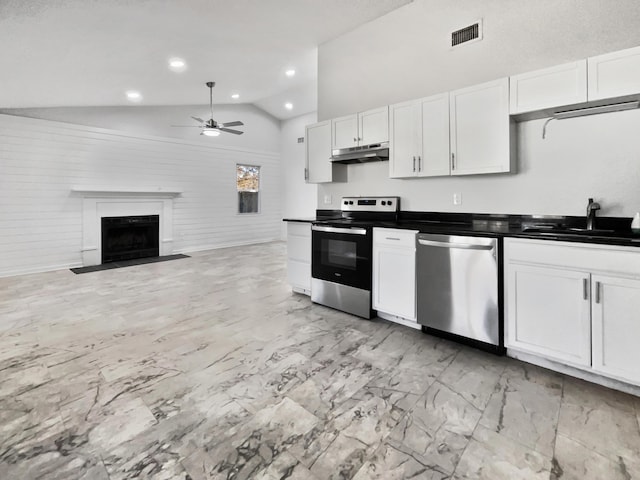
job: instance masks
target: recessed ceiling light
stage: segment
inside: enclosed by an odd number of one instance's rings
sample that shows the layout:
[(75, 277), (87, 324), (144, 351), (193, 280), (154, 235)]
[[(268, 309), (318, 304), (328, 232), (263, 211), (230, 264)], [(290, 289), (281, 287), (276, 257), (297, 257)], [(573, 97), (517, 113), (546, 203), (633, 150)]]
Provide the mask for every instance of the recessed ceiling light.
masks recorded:
[(239, 94), (235, 93), (231, 95), (231, 98), (233, 99), (237, 99), (241, 96)]
[(136, 91), (127, 91), (126, 94), (128, 100), (134, 102), (138, 102), (142, 100), (142, 96), (140, 92)]
[(285, 73), (286, 76), (288, 77), (292, 77), (296, 74), (296, 70), (294, 69), (288, 69)]
[(170, 59), (168, 64), (170, 69), (175, 72), (181, 72), (185, 70), (186, 68), (186, 63), (183, 59), (179, 58), (175, 57), (177, 58), (172, 58)]
[(285, 103), (284, 107), (288, 110), (292, 110), (293, 108), (293, 104), (289, 102)]

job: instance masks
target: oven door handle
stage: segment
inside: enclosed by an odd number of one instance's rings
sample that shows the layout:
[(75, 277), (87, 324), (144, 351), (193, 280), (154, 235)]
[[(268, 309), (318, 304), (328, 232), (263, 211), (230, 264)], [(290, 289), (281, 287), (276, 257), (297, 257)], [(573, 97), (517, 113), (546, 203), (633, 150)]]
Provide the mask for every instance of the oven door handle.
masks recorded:
[(343, 228), (324, 226), (320, 226), (312, 225), (312, 230), (321, 232), (336, 233), (352, 234), (359, 235), (367, 235), (367, 230), (363, 228)]

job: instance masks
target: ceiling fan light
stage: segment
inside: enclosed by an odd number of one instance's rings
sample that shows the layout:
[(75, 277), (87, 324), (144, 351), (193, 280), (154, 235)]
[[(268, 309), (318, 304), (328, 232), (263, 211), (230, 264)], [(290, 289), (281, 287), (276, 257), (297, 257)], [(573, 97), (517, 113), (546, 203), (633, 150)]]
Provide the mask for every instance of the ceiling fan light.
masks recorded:
[(216, 129), (210, 128), (204, 128), (201, 134), (206, 136), (215, 137), (220, 135), (220, 131)]

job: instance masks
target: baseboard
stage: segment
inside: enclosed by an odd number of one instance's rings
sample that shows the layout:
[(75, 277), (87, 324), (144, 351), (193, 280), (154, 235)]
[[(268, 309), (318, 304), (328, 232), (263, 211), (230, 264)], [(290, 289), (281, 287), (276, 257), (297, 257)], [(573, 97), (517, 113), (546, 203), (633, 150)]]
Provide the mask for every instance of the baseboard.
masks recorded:
[(82, 267), (82, 262), (78, 262), (76, 263), (62, 264), (56, 265), (52, 265), (41, 267), (31, 267), (23, 269), (13, 270), (8, 271), (4, 272), (0, 272), (0, 278), (9, 277), (32, 274), (37, 273), (43, 273), (52, 271), (63, 270), (68, 270), (72, 268)]
[(597, 384), (637, 396), (640, 396), (640, 386), (638, 386), (614, 379), (602, 376), (596, 373), (570, 366), (535, 355), (510, 348), (507, 348), (507, 356), (551, 370)]

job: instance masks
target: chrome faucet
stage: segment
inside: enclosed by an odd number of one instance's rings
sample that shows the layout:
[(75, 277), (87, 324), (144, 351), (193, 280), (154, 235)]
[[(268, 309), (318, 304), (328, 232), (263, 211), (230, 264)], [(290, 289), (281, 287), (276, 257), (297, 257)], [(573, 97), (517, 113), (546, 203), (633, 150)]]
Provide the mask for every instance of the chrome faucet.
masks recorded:
[(587, 230), (594, 230), (595, 226), (596, 214), (597, 210), (601, 209), (600, 203), (594, 202), (593, 198), (588, 198), (587, 215), (587, 227), (586, 225)]

